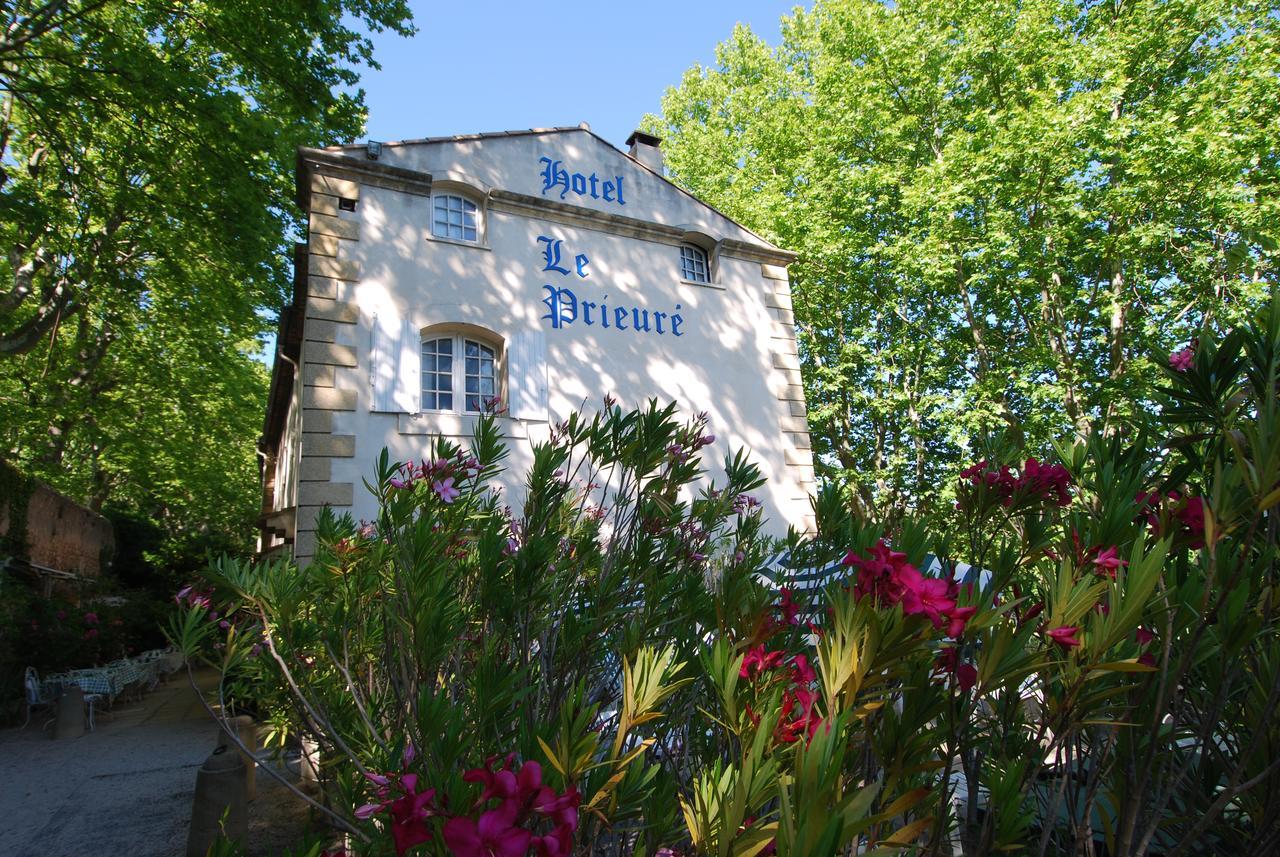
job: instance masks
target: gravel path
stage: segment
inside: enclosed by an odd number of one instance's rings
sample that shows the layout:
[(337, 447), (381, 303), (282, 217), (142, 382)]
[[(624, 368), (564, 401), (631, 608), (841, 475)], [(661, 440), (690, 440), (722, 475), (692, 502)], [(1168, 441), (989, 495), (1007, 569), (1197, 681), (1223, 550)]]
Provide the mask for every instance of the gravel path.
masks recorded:
[[(38, 710), (27, 729), (0, 731), (0, 855), (7, 857), (97, 857), (102, 854), (135, 857), (178, 857), (184, 855), (197, 770), (215, 746), (217, 729), (182, 673), (138, 702), (117, 701), (114, 713), (98, 713), (96, 730), (77, 739), (52, 740), (53, 728), (40, 729), (49, 716)], [(255, 857), (272, 857), (300, 839), (308, 823), (308, 809), (282, 786), (259, 771), (256, 798), (250, 805), (249, 853)], [(213, 682), (213, 673), (199, 675), (201, 684)]]

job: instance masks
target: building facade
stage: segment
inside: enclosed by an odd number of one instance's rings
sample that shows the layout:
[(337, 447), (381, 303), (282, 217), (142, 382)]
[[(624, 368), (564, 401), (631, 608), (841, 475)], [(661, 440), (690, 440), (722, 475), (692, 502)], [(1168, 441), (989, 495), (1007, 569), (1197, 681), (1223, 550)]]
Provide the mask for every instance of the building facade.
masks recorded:
[(598, 407), (607, 393), (630, 409), (652, 398), (676, 402), (686, 414), (706, 412), (717, 441), (703, 452), (712, 479), (728, 450), (745, 447), (768, 481), (760, 496), (773, 533), (809, 528), (813, 469), (786, 267), (794, 258), (664, 179), (658, 139), (636, 132), (623, 153), (583, 126), (301, 150), (297, 162), (298, 203), (309, 216), (309, 239), (296, 250), (294, 300), (282, 315), (263, 440), (263, 551), (290, 547), (300, 563), (314, 554), (316, 517), (325, 505), (365, 520), (376, 517), (376, 502), (363, 486), (384, 446), (394, 460), (421, 460), (433, 433), (465, 441), (487, 399), (500, 398), (507, 411), (498, 421), (510, 447), (504, 491), (515, 509), (533, 445), (571, 411)]

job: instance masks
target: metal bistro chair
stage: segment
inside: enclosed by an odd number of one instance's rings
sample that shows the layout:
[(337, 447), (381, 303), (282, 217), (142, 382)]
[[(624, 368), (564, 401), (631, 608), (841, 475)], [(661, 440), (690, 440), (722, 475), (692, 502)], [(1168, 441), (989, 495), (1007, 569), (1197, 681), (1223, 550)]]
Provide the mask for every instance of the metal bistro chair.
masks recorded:
[[(32, 710), (37, 707), (55, 708), (60, 694), (60, 687), (41, 682), (38, 674), (34, 667), (27, 667), (24, 674), (24, 685), (25, 699), (27, 708), (26, 715), (22, 728), (25, 729), (31, 719)], [(46, 728), (54, 719), (49, 719), (42, 728)]]

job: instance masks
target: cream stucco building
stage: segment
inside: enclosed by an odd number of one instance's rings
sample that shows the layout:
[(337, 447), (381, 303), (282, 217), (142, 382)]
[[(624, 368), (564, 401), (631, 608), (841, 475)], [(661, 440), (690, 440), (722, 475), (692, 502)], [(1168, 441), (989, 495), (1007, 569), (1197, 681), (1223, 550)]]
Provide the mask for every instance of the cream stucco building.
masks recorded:
[(505, 489), (515, 507), (532, 445), (573, 409), (598, 407), (605, 393), (634, 408), (651, 398), (676, 401), (685, 413), (707, 411), (717, 441), (703, 453), (711, 475), (730, 448), (746, 447), (769, 481), (760, 494), (774, 534), (808, 526), (814, 476), (786, 267), (795, 258), (663, 179), (659, 140), (637, 132), (625, 154), (582, 126), (300, 150), (297, 171), (298, 203), (309, 216), (309, 240), (298, 248), (293, 302), (282, 315), (262, 449), (264, 493), (262, 549), (290, 545), (301, 563), (314, 553), (316, 515), (325, 504), (359, 519), (376, 517), (375, 499), (362, 488), (384, 446), (395, 460), (420, 459), (432, 433), (466, 439), (484, 398), (500, 395), (509, 409), (499, 422), (511, 448)]

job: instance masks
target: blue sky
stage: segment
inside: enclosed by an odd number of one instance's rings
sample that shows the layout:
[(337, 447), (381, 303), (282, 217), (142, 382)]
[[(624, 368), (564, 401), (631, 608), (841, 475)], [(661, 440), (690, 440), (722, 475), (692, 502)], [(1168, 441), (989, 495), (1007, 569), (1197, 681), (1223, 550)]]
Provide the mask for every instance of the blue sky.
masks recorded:
[(744, 0), (732, 3), (667, 0), (634, 3), (549, 1), (539, 3), (431, 2), (420, 0), (411, 3), (419, 34), (408, 40), (384, 33), (375, 36), (375, 54), (383, 70), (365, 72), (363, 81), (370, 113), (367, 138), (384, 141), (441, 135), (589, 123), (594, 131), (619, 148), (646, 112), (658, 112), (661, 95), (694, 63), (713, 64), (715, 45), (727, 38), (736, 22), (746, 23), (772, 46), (779, 42), (779, 19), (796, 5), (795, 0)]

